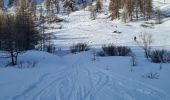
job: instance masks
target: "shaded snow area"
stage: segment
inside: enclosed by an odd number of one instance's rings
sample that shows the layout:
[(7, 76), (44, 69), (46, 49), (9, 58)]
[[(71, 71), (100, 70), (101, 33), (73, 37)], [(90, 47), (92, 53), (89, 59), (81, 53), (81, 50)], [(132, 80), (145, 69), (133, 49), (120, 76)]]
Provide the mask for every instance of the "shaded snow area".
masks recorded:
[(159, 9), (161, 9), (163, 15), (167, 17), (169, 17), (170, 15), (170, 5), (165, 5), (167, 6), (163, 6)]
[[(153, 64), (144, 60), (142, 54), (136, 58), (139, 59), (139, 66), (133, 67), (133, 71), (131, 71), (130, 57), (103, 57), (105, 58), (97, 57), (96, 61), (92, 61), (92, 51), (84, 52), (76, 54), (71, 54), (61, 57), (42, 52), (30, 51), (23, 54), (20, 58), (23, 61), (30, 61), (34, 60), (38, 63), (35, 68), (26, 68), (22, 69), (12, 68), (0, 68), (0, 100), (170, 100), (169, 95), (170, 91), (169, 83), (170, 85), (169, 76), (169, 70), (170, 72), (169, 64), (163, 64), (163, 69), (159, 71), (159, 64)], [(157, 79), (149, 79), (144, 76), (151, 72), (158, 73), (160, 77)], [(135, 49), (136, 53), (139, 51)]]
[[(123, 23), (119, 20), (110, 21), (108, 18), (108, 2), (103, 4), (103, 11), (97, 14), (96, 20), (90, 20), (90, 12), (83, 9), (78, 11), (73, 12), (69, 15), (58, 15), (63, 21), (59, 23), (45, 24), (49, 29), (45, 31), (46, 35), (50, 34), (52, 39), (51, 43), (53, 43), (58, 51), (61, 55), (51, 54), (39, 51), (29, 51), (19, 54), (18, 65), (11, 67), (4, 67), (9, 63), (10, 59), (4, 58), (0, 58), (0, 100), (170, 100), (170, 64), (157, 64), (149, 62), (144, 56), (144, 52), (134, 41), (134, 36), (138, 37), (141, 32), (146, 32), (152, 34), (153, 38), (153, 42), (152, 47), (162, 49), (170, 50), (170, 17), (166, 17), (170, 15), (170, 0), (165, 0), (166, 2), (163, 0), (154, 0), (154, 8), (159, 7), (164, 15), (162, 20), (162, 24), (148, 24), (142, 20), (125, 23)], [(131, 57), (96, 57), (94, 61), (94, 52), (100, 50), (103, 44), (109, 44), (111, 43), (122, 46), (129, 46), (136, 55), (137, 65), (138, 66), (132, 67)], [(86, 43), (92, 48), (88, 51), (74, 54), (70, 53), (64, 54), (66, 49), (68, 51), (70, 46), (79, 42)], [(151, 73), (156, 75), (156, 78), (152, 79), (148, 77)], [(141, 24), (147, 24), (148, 28), (141, 27)], [(155, 19), (154, 18), (148, 21), (150, 23), (154, 23)], [(1, 57), (5, 53), (0, 52)]]

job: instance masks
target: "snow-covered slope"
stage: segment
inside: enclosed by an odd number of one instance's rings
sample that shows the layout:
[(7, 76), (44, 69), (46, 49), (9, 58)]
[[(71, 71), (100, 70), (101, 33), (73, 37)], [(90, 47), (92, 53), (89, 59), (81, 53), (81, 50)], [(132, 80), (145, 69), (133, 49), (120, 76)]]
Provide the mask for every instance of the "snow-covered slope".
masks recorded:
[[(117, 45), (136, 46), (136, 44), (133, 39), (134, 37), (139, 35), (141, 32), (145, 32), (149, 33), (153, 35), (153, 46), (158, 46), (162, 48), (167, 47), (169, 47), (170, 42), (169, 40), (170, 36), (170, 32), (169, 25), (170, 21), (168, 17), (163, 19), (162, 20), (163, 23), (159, 25), (157, 24), (148, 24), (149, 28), (145, 28), (141, 27), (141, 24), (145, 24), (145, 22), (143, 21), (124, 23), (123, 23), (119, 20), (110, 21), (107, 14), (108, 2), (105, 2), (103, 6), (103, 12), (98, 14), (96, 20), (91, 20), (90, 17), (90, 13), (91, 12), (82, 10), (71, 13), (69, 16), (58, 15), (66, 21), (58, 24), (62, 26), (62, 29), (52, 29), (47, 31), (47, 33), (52, 33), (54, 37), (54, 44), (56, 44), (57, 48), (67, 48), (71, 45), (75, 43), (82, 42), (88, 43), (89, 45), (96, 46), (102, 46), (100, 45), (105, 44), (112, 43)], [(169, 16), (170, 12), (170, 7), (169, 9), (170, 4), (166, 3), (161, 5), (161, 10), (163, 15)], [(155, 8), (159, 6), (159, 2), (154, 1), (154, 6)], [(59, 25), (52, 24), (47, 26), (54, 27)], [(154, 23), (156, 23), (155, 22), (154, 18), (148, 22)], [(114, 33), (114, 31), (116, 31), (119, 33)]]

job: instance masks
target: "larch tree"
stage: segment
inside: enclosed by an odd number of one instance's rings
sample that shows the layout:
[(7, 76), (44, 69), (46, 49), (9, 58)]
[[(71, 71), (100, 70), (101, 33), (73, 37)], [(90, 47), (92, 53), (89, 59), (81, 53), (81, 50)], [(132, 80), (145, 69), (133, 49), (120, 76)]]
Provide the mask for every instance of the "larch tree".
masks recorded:
[(47, 11), (47, 15), (49, 16), (50, 15), (51, 5), (51, 0), (45, 0), (44, 3), (44, 5)]
[(31, 49), (32, 49), (34, 44), (36, 44), (36, 42), (35, 38), (38, 32), (36, 30), (34, 26), (34, 23), (32, 17), (29, 12), (28, 9), (26, 0), (21, 0), (21, 3), (18, 11), (16, 15), (16, 22), (15, 24), (17, 25), (15, 25), (19, 35), (20, 32), (20, 35), (24, 37), (25, 39), (24, 41), (23, 39), (24, 46), (25, 44), (24, 49), (28, 50)]
[(133, 20), (133, 16), (134, 8), (134, 2), (135, 4), (134, 0), (126, 0), (124, 5), (125, 5), (126, 12), (131, 22)]
[(30, 8), (30, 12), (34, 19), (35, 17), (36, 19), (36, 8), (37, 10), (36, 6), (37, 2), (36, 4), (36, 0), (32, 0), (30, 3), (30, 7), (28, 8)]
[(140, 1), (142, 0), (135, 0), (135, 5), (134, 9), (137, 22), (139, 18), (140, 8)]
[(96, 12), (97, 12), (101, 11), (102, 7), (102, 1), (101, 0), (97, 0), (95, 7), (96, 5)]
[(110, 17), (112, 21), (113, 20), (120, 17), (119, 14), (119, 10), (121, 6), (120, 3), (121, 5), (121, 1), (119, 0), (111, 0), (109, 6), (109, 12), (112, 14), (109, 15), (109, 19)]
[(2, 14), (0, 14), (0, 49), (6, 51), (10, 54), (11, 60), (11, 65), (16, 65), (17, 63), (17, 58), (20, 52), (21, 53), (23, 51), (29, 50), (33, 48), (38, 42), (38, 38), (37, 38), (39, 35), (37, 30), (34, 26), (34, 23), (30, 14), (28, 10), (28, 5), (26, 0), (20, 0), (18, 9), (16, 13), (14, 14), (9, 14), (6, 12)]
[(146, 20), (150, 19), (152, 11), (152, 7), (153, 9), (152, 4), (152, 0), (146, 0), (146, 12), (145, 10), (146, 14)]
[(156, 11), (156, 22), (157, 24), (161, 24), (161, 12), (160, 8), (157, 8)]
[(19, 6), (18, 10), (23, 12), (27, 12), (25, 11), (28, 10), (29, 4), (27, 3), (30, 3), (26, 0), (20, 0), (19, 2)]
[(51, 8), (50, 13), (50, 17), (49, 15), (50, 20), (53, 20), (55, 16), (55, 11), (54, 0), (51, 0), (50, 3), (50, 10)]
[(53, 0), (53, 4), (55, 5), (55, 9), (58, 14), (60, 11), (60, 9), (59, 0)]
[(127, 9), (126, 10), (126, 5), (125, 3), (123, 7), (120, 11), (121, 15), (120, 15), (122, 22), (126, 23), (128, 18)]
[(64, 12), (65, 10), (68, 15), (69, 15), (69, 13), (75, 10), (75, 0), (64, 0), (63, 4), (64, 2), (63, 6), (64, 8)]
[(14, 25), (14, 21), (15, 23), (14, 18), (16, 18), (12, 15), (8, 14), (6, 14), (4, 20), (5, 20), (4, 23), (3, 31), (4, 33), (3, 41), (4, 43), (3, 50), (7, 51), (8, 52), (9, 52), (11, 58), (11, 62), (10, 65), (16, 65), (17, 63), (17, 58), (19, 53), (21, 49), (20, 46), (19, 48), (21, 42), (19, 42), (19, 40), (18, 36), (20, 36), (15, 32)]

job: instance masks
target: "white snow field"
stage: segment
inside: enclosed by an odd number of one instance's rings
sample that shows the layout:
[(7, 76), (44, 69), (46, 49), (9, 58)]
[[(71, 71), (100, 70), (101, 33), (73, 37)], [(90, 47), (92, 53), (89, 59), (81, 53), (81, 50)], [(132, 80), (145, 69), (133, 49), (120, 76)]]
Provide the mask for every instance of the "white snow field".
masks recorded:
[[(54, 43), (57, 48), (61, 49), (60, 53), (61, 53), (75, 43), (83, 42), (89, 44), (92, 50), (75, 54), (57, 55), (39, 51), (29, 51), (25, 52), (19, 56), (19, 65), (12, 67), (4, 67), (10, 59), (0, 58), (0, 100), (170, 100), (170, 63), (162, 64), (162, 69), (160, 69), (160, 64), (155, 64), (148, 61), (144, 58), (143, 50), (137, 46), (133, 39), (135, 35), (136, 37), (142, 32), (152, 33), (154, 41), (152, 45), (154, 48), (170, 50), (170, 17), (165, 16), (170, 14), (170, 0), (166, 0), (165, 5), (162, 0), (154, 0), (154, 8), (160, 6), (162, 13), (164, 16), (163, 23), (159, 25), (150, 26), (150, 28), (142, 28), (141, 24), (145, 23), (144, 21), (123, 23), (119, 20), (109, 21), (107, 13), (108, 2), (104, 3), (103, 8), (103, 12), (98, 15), (96, 20), (89, 19), (90, 15), (89, 11), (82, 10), (71, 13), (69, 16), (65, 15), (58, 15), (66, 21), (60, 23), (47, 25), (50, 27), (55, 27), (62, 26), (62, 29), (58, 29), (52, 28), (46, 31), (46, 33), (52, 33)], [(130, 57), (96, 57), (96, 61), (92, 61), (94, 49), (98, 50), (104, 44), (112, 43), (118, 45), (123, 45), (131, 47), (137, 58), (137, 67), (132, 67)], [(150, 73), (157, 74), (157, 79), (150, 79), (146, 77)], [(118, 31), (122, 33), (112, 33), (115, 31)], [(154, 22), (154, 19), (153, 19), (148, 22)], [(22, 66), (24, 68), (17, 68)], [(0, 54), (4, 54), (1, 51)], [(34, 63), (35, 67), (32, 67)]]
[[(153, 64), (144, 60), (142, 56), (138, 58), (138, 62), (139, 66), (132, 68), (128, 57), (97, 57), (97, 61), (92, 61), (92, 55), (91, 51), (75, 54), (71, 54), (61, 57), (42, 52), (34, 51), (30, 51), (23, 54), (20, 58), (20, 60), (25, 61), (37, 61), (37, 67), (33, 68), (25, 68), (21, 69), (13, 68), (0, 68), (0, 100), (170, 100), (169, 96), (170, 90), (169, 83), (170, 85), (169, 76), (169, 70), (170, 72), (169, 64), (163, 64), (163, 69), (159, 71), (159, 64)], [(159, 73), (159, 79), (150, 79), (143, 77), (151, 72)], [(134, 70), (131, 72), (131, 68)]]

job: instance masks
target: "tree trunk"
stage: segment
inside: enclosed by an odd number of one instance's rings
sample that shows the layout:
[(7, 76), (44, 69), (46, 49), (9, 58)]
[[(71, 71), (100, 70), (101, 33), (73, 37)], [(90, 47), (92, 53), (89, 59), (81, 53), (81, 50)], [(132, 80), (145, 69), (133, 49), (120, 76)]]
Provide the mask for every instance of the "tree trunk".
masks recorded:
[(13, 66), (16, 65), (15, 57), (14, 56), (13, 51), (9, 52), (11, 53), (11, 63)]

